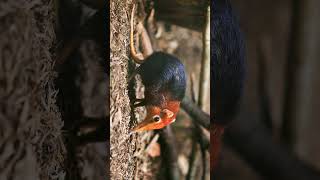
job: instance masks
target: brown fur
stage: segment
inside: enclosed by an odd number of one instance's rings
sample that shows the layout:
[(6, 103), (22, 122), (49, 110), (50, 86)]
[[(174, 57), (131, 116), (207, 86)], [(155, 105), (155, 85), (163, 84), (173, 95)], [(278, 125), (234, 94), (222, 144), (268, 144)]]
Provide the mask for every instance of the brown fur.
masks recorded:
[(219, 152), (220, 154), (221, 143), (223, 142), (221, 142), (224, 131), (224, 127), (220, 125), (213, 125), (213, 128), (211, 128), (210, 139), (210, 156), (211, 154), (210, 161), (210, 171), (213, 172), (218, 162)]

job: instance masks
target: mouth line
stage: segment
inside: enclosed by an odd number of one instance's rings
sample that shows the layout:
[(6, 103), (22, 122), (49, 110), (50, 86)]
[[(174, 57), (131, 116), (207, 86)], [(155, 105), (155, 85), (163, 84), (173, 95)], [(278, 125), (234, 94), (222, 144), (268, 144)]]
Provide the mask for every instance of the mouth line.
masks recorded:
[(143, 121), (139, 123), (134, 127), (130, 130), (130, 133), (140, 132), (143, 131), (142, 127), (143, 128), (149, 123), (145, 121)]

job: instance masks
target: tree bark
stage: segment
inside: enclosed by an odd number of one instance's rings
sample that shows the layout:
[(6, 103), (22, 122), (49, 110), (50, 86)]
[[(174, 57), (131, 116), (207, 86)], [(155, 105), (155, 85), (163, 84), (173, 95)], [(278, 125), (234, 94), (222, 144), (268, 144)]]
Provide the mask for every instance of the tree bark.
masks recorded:
[[(148, 141), (152, 138), (150, 132), (129, 135), (129, 130), (133, 127), (137, 120), (142, 118), (142, 109), (139, 108), (135, 109), (131, 109), (132, 99), (136, 97), (140, 99), (143, 94), (141, 81), (134, 79), (130, 82), (127, 81), (134, 70), (135, 66), (132, 59), (130, 58), (129, 49), (130, 21), (130, 16), (133, 5), (131, 1), (113, 0), (110, 3), (110, 82), (110, 134), (111, 154), (110, 161), (111, 179), (123, 179), (148, 178), (148, 169), (143, 171), (141, 169), (145, 167), (149, 168), (146, 164), (149, 159), (144, 151)], [(135, 18), (133, 23), (137, 23), (137, 18)]]

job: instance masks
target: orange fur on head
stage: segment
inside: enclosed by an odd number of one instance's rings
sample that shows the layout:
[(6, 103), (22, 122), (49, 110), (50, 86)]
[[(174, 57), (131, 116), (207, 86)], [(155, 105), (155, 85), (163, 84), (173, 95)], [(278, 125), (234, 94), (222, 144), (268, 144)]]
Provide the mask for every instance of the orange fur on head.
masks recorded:
[(175, 121), (178, 112), (180, 107), (180, 102), (176, 101), (170, 101), (162, 108), (161, 108), (157, 106), (146, 106), (147, 114), (145, 120), (140, 123), (134, 128), (130, 131), (133, 132), (138, 132), (148, 130), (161, 129)]

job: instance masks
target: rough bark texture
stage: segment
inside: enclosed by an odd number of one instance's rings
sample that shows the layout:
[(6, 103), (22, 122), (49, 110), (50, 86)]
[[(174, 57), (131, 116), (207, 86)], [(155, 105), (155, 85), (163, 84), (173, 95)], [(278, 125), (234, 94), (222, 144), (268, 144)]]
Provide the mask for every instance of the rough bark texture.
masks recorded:
[(61, 129), (63, 125), (55, 101), (57, 91), (53, 84), (55, 74), (53, 70), (54, 60), (53, 55), (50, 51), (55, 42), (53, 1), (39, 0), (30, 0), (26, 1), (0, 1), (0, 8), (0, 84), (0, 125), (1, 129), (0, 142), (0, 179), (28, 179), (32, 180), (39, 179), (56, 179), (65, 177), (61, 165), (64, 158), (64, 148)]
[(131, 61), (129, 53), (129, 40), (130, 20), (130, 16), (132, 8), (132, 1), (112, 0), (110, 4), (110, 61), (110, 130), (111, 158), (110, 167), (112, 179), (134, 179), (134, 177), (138, 177), (140, 179), (148, 179), (150, 175), (147, 174), (150, 172), (148, 163), (151, 163), (146, 156), (144, 151), (145, 147), (151, 136), (150, 132), (136, 134), (129, 136), (129, 129), (133, 126), (136, 121), (135, 118), (139, 119), (143, 118), (141, 108), (137, 109), (135, 115), (130, 106), (130, 100), (129, 95), (133, 97), (135, 95), (139, 98), (144, 93), (140, 81), (137, 81), (134, 89), (132, 84), (128, 84), (129, 68), (133, 69), (133, 64), (129, 65)]

